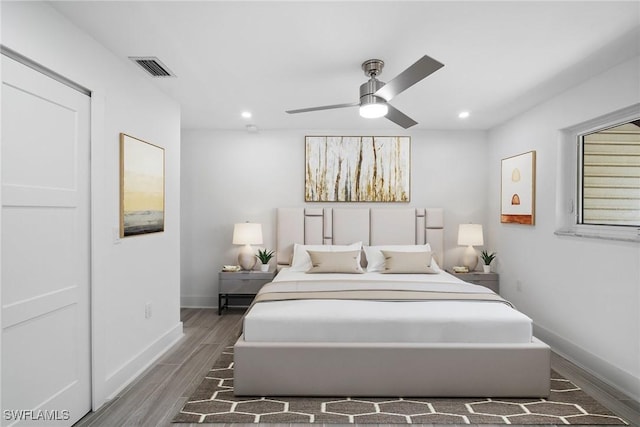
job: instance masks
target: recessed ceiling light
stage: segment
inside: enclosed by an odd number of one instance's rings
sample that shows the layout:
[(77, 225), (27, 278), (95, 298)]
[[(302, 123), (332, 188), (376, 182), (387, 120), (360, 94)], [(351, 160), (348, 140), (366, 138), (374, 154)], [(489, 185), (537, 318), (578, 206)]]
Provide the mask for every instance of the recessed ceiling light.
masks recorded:
[(251, 112), (247, 111), (245, 111), (241, 113), (241, 115), (242, 117), (247, 119), (252, 117), (252, 116)]
[(458, 117), (462, 119), (465, 119), (469, 117), (470, 116), (470, 112), (468, 111), (463, 111), (459, 113)]

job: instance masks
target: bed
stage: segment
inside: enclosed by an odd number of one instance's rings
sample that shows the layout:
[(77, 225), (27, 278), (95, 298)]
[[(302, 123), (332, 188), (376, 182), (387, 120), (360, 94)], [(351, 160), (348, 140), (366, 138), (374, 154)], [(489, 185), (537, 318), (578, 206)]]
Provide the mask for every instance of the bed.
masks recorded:
[[(277, 210), (277, 260), (281, 270), (273, 283), (264, 286), (244, 320), (243, 333), (235, 344), (234, 394), (244, 396), (340, 396), (543, 397), (549, 394), (550, 348), (532, 336), (530, 319), (486, 288), (466, 283), (443, 271), (443, 217), (441, 209), (389, 208), (302, 208)], [(315, 267), (320, 256), (330, 264), (348, 257), (359, 256), (349, 262), (348, 268), (362, 269), (357, 274), (337, 273), (307, 274), (308, 266), (300, 264), (301, 253), (313, 255)], [(428, 274), (417, 273), (390, 274), (379, 266), (383, 254), (389, 267), (391, 260), (399, 260), (398, 268), (406, 268), (403, 260), (424, 257), (427, 252), (432, 259)], [(343, 254), (325, 255), (334, 248)], [(350, 249), (364, 246), (364, 251)]]

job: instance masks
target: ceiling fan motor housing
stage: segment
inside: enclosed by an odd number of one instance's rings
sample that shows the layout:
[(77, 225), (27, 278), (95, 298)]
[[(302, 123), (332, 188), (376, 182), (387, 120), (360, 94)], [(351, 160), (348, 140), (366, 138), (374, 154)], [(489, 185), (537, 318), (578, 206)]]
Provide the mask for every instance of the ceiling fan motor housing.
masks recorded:
[(362, 63), (362, 68), (365, 73), (370, 79), (360, 86), (360, 105), (374, 104), (379, 103), (387, 103), (384, 99), (373, 95), (376, 91), (386, 84), (376, 79), (376, 76), (380, 74), (384, 66), (384, 61), (377, 59), (371, 59)]
[(376, 91), (386, 84), (372, 77), (370, 80), (360, 86), (360, 101), (361, 105), (369, 104), (374, 103), (386, 103), (385, 99), (373, 95)]

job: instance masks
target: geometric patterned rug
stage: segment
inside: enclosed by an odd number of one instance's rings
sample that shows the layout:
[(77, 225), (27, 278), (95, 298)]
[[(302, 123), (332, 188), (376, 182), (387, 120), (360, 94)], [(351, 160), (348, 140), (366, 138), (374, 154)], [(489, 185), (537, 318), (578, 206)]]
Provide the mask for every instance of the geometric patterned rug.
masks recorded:
[(551, 394), (548, 399), (434, 398), (393, 398), (267, 397), (236, 397), (233, 393), (233, 346), (228, 346), (193, 394), (173, 420), (174, 423), (267, 423), (414, 424), (523, 424), (612, 425), (627, 425), (626, 421), (616, 416), (570, 381), (552, 371)]

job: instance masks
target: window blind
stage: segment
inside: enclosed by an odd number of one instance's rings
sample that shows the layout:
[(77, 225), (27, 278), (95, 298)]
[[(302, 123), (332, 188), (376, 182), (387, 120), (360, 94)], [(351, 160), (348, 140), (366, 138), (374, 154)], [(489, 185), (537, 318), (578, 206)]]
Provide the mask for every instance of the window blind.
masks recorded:
[(632, 122), (586, 135), (582, 137), (583, 166), (582, 199), (582, 224), (640, 226), (640, 127)]

